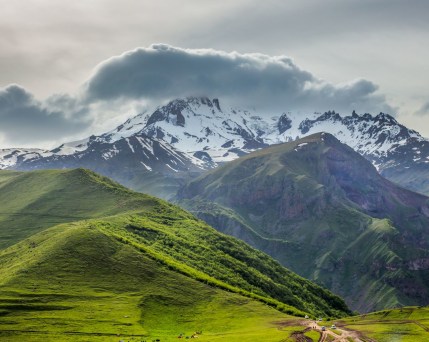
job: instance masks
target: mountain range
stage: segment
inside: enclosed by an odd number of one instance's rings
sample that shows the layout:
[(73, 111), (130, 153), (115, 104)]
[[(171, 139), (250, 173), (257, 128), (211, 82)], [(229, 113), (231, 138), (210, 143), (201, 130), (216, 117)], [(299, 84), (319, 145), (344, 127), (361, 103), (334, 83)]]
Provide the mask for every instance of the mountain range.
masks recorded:
[(328, 133), (317, 133), (288, 143), (275, 145), (249, 154), (208, 172), (189, 182), (178, 194), (180, 204), (222, 232), (235, 236), (264, 251), (292, 270), (327, 287), (344, 298), (352, 309), (365, 312), (406, 305), (429, 305), (429, 198), (405, 189), (382, 177), (371, 163), (351, 148)]
[[(240, 238), (271, 255), (284, 265), (342, 295), (353, 310), (365, 311), (398, 305), (426, 303), (428, 297), (425, 274), (427, 259), (425, 228), (428, 224), (426, 197), (404, 189), (427, 193), (429, 162), (429, 142), (415, 131), (406, 128), (388, 114), (373, 116), (369, 114), (343, 116), (333, 111), (309, 114), (286, 112), (276, 116), (238, 108), (215, 99), (190, 97), (171, 101), (149, 114), (139, 114), (107, 133), (78, 141), (63, 144), (49, 151), (34, 149), (9, 149), (0, 151), (0, 164), (3, 168), (21, 170), (58, 169), (84, 167), (100, 173), (136, 190), (175, 200), (221, 231)], [(324, 246), (306, 255), (302, 254), (318, 235), (323, 240), (328, 237)], [(359, 249), (352, 259), (341, 254), (336, 247), (340, 242), (348, 246), (347, 250)], [(354, 269), (355, 258), (366, 261), (358, 265), (358, 270), (371, 269), (372, 273), (362, 274)], [(345, 266), (332, 274), (333, 266), (345, 261)], [(250, 168), (241, 166), (250, 161), (258, 161)], [(382, 178), (380, 174), (402, 186), (398, 187)], [(374, 251), (363, 248), (373, 243)], [(19, 218), (15, 223), (23, 230)], [(293, 194), (289, 198), (280, 191)], [(405, 252), (399, 249), (402, 240)], [(335, 156), (339, 156), (339, 162), (334, 164)], [(377, 254), (378, 247), (386, 253)], [(288, 158), (297, 163), (283, 162)], [(303, 157), (298, 160), (295, 151)], [(8, 236), (4, 236), (3, 243), (8, 241)], [(390, 295), (383, 295), (386, 288)], [(355, 270), (352, 277), (348, 271)], [(349, 246), (349, 242), (360, 241)]]
[[(107, 133), (74, 142), (65, 143), (49, 151), (37, 149), (4, 149), (0, 153), (0, 181), (0, 274), (0, 336), (10, 340), (37, 340), (34, 334), (56, 339), (70, 334), (72, 340), (104, 340), (109, 336), (170, 339), (185, 335), (177, 331), (205, 329), (209, 340), (223, 339), (225, 331), (231, 341), (259, 340), (284, 340), (296, 333), (291, 327), (299, 322), (289, 315), (336, 318), (351, 315), (350, 309), (366, 312), (407, 305), (429, 305), (429, 198), (422, 193), (427, 193), (428, 141), (387, 114), (343, 116), (333, 111), (308, 114), (287, 112), (275, 115), (243, 109), (210, 98), (187, 98), (172, 101), (149, 114), (139, 114)], [(172, 200), (201, 219), (170, 203), (129, 189), (122, 185)]]
[[(264, 113), (227, 104), (215, 99), (190, 97), (171, 101), (167, 104), (159, 107), (151, 114), (139, 114), (107, 133), (75, 142), (65, 143), (49, 151), (34, 149), (12, 149), (0, 150), (0, 167), (24, 170), (60, 168), (86, 167), (110, 177), (127, 186), (170, 199), (185, 181), (202, 172), (261, 148), (280, 143), (294, 140), (318, 132), (330, 133), (351, 147), (371, 162), (383, 176), (413, 191), (429, 194), (429, 141), (416, 132), (400, 124), (390, 115), (382, 113), (375, 116), (368, 114), (359, 115), (354, 112), (349, 115), (342, 115), (333, 111), (322, 113), (310, 113), (288, 112), (277, 114)], [(168, 184), (163, 188), (158, 184)]]

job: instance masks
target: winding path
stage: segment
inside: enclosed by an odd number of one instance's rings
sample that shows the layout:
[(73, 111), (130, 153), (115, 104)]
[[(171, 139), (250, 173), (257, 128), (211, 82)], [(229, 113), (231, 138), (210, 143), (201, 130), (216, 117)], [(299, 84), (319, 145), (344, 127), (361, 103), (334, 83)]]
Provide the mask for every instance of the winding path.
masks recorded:
[(313, 321), (309, 321), (311, 322), (308, 322), (307, 326), (314, 330), (316, 330), (320, 332), (321, 333), (321, 337), (318, 342), (323, 342), (327, 341), (328, 336), (330, 336), (334, 339), (331, 341), (340, 342), (347, 342), (351, 341), (347, 338), (351, 338), (356, 342), (363, 342), (360, 338), (358, 333), (354, 331), (346, 330), (337, 327), (336, 331), (337, 331), (342, 334), (340, 335), (333, 332), (328, 328), (327, 327), (326, 331), (322, 331), (320, 326), (315, 322)]

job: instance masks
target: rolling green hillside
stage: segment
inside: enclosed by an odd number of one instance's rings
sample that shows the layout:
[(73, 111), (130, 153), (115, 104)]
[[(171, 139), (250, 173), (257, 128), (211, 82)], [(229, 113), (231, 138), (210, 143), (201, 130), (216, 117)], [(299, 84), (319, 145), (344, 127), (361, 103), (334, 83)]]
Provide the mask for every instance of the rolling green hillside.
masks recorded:
[(153, 198), (133, 192), (106, 178), (84, 169), (64, 170), (54, 170), (27, 172), (0, 171), (0, 249), (12, 245), (20, 240), (46, 228), (64, 222), (70, 222), (88, 218), (100, 217), (137, 209), (141, 210), (152, 207), (156, 202)]
[(222, 234), (178, 207), (149, 196), (132, 192), (87, 170), (70, 170), (21, 173), (0, 172), (3, 202), (7, 208), (0, 225), (1, 233), (9, 236), (8, 245), (0, 253), (0, 338), (8, 341), (71, 340), (143, 340), (147, 339), (176, 340), (179, 333), (191, 334), (202, 329), (201, 340), (215, 340), (227, 338), (232, 341), (252, 341), (261, 337), (268, 341), (287, 340), (297, 319), (287, 315), (320, 315), (340, 317), (350, 313), (342, 299), (287, 270), (267, 255), (252, 248), (240, 241)]
[(33, 340), (107, 341), (152, 339), (173, 340), (182, 332), (189, 336), (198, 330), (203, 332), (201, 340), (218, 340), (230, 333), (235, 341), (240, 336), (255, 338), (267, 335), (269, 340), (277, 341), (288, 336), (288, 332), (275, 329), (275, 323), (290, 320), (288, 316), (253, 300), (212, 287), (176, 272), (133, 247), (105, 234), (90, 224), (72, 224), (54, 227), (26, 240), (0, 254), (2, 277), (0, 289), (0, 340), (14, 341)]
[[(405, 307), (392, 310), (385, 310), (360, 316), (356, 316), (336, 321), (335, 324), (340, 327), (357, 331), (363, 336), (362, 340), (366, 341), (389, 342), (404, 342), (429, 341), (429, 307)], [(334, 321), (326, 323), (329, 327)]]
[(273, 146), (247, 155), (209, 172), (192, 181), (178, 193), (179, 203), (220, 231), (237, 237), (274, 257), (287, 267), (305, 277), (320, 283), (344, 297), (351, 308), (363, 312), (401, 305), (419, 305), (429, 303), (429, 213), (428, 198), (401, 188), (381, 177), (373, 166), (361, 156), (329, 134), (321, 133), (289, 143)]

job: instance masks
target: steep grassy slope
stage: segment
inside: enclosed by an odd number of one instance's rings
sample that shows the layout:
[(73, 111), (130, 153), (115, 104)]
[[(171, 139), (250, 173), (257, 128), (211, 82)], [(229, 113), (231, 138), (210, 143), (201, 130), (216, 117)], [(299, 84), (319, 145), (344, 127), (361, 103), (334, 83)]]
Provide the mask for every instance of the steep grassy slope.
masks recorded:
[(136, 209), (149, 208), (157, 202), (150, 197), (133, 192), (106, 178), (84, 169), (77, 169), (73, 170), (56, 170), (25, 172), (4, 171), (0, 172), (0, 249), (12, 245), (20, 240), (46, 228), (64, 222), (70, 222), (87, 218), (99, 217)]
[(429, 215), (428, 198), (400, 188), (380, 176), (369, 162), (328, 134), (317, 134), (291, 143), (273, 146), (246, 156), (211, 171), (191, 182), (179, 193), (180, 203), (220, 231), (236, 236), (269, 254), (297, 273), (321, 283), (344, 297), (353, 309), (367, 311), (405, 304), (412, 305), (429, 303)]
[[(211, 340), (231, 333), (231, 340), (249, 340), (268, 335), (270, 340), (278, 340), (290, 336), (274, 322), (293, 319), (284, 314), (342, 316), (350, 312), (340, 298), (289, 271), (268, 256), (231, 237), (223, 235), (178, 207), (149, 196), (132, 192), (87, 170), (80, 170), (42, 171), (26, 173), (0, 173), (0, 187), (9, 191), (2, 194), (5, 205), (21, 221), (15, 222), (8, 215), (2, 222), (2, 232), (9, 234), (10, 240), (19, 242), (0, 251), (0, 337), (11, 340), (42, 340), (46, 338), (64, 340), (106, 340), (111, 334), (127, 336), (177, 338), (178, 332), (203, 330)], [(19, 217), (19, 213), (27, 213), (25, 220)], [(19, 223), (27, 225), (21, 230)]]
[(153, 339), (176, 340), (180, 333), (190, 336), (196, 331), (202, 331), (201, 340), (217, 340), (225, 338), (225, 334), (230, 334), (232, 340), (251, 340), (266, 337), (271, 341), (276, 341), (289, 337), (288, 331), (276, 329), (276, 323), (287, 321), (292, 318), (256, 301), (209, 286), (173, 271), (161, 263), (132, 247), (104, 234), (93, 225), (86, 223), (59, 226), (32, 237), (7, 250), (0, 253), (2, 278), (0, 282), (0, 339), (11, 341), (35, 340), (106, 341)]

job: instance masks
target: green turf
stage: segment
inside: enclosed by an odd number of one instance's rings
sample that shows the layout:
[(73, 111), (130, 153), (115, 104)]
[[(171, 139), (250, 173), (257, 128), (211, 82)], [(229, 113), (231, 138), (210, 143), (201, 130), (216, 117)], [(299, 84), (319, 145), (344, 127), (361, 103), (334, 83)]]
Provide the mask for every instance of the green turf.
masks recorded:
[[(386, 310), (359, 316), (350, 317), (346, 319), (336, 320), (335, 323), (339, 326), (358, 331), (363, 335), (363, 339), (367, 341), (371, 339), (380, 342), (404, 342), (425, 341), (429, 341), (429, 307), (405, 307), (400, 309)], [(326, 324), (332, 324), (330, 322)]]
[[(178, 207), (152, 197), (135, 193), (91, 172), (82, 169), (70, 171), (49, 171), (29, 173), (0, 172), (1, 199), (10, 212), (7, 219), (0, 222), (0, 231), (9, 233), (13, 245), (0, 250), (0, 341), (155, 341), (176, 341), (181, 333), (184, 338), (198, 332), (200, 341), (294, 341), (305, 338), (318, 341), (318, 332), (307, 330), (302, 318), (290, 316), (308, 313), (313, 317), (321, 315), (332, 319), (326, 323), (359, 331), (365, 341), (425, 341), (429, 335), (429, 309), (412, 307), (335, 320), (331, 317), (345, 316), (348, 311), (341, 299), (284, 268), (270, 257), (229, 236), (223, 235)], [(387, 232), (392, 228), (382, 220), (371, 225), (368, 235)], [(16, 222), (10, 214), (15, 212)]]
[(106, 178), (84, 169), (77, 169), (73, 170), (50, 170), (27, 172), (1, 171), (0, 176), (0, 249), (12, 245), (20, 240), (46, 228), (64, 222), (70, 222), (87, 218), (101, 217), (138, 208), (140, 209), (150, 207), (156, 203), (155, 199), (145, 195), (132, 192)]
[(6, 244), (15, 243), (0, 251), (0, 339), (7, 341), (74, 341), (161, 340), (176, 340), (179, 333), (183, 333), (187, 336), (202, 330), (200, 340), (252, 341), (256, 340), (279, 341), (291, 340), (299, 319), (286, 315), (322, 314), (343, 316), (349, 311), (340, 298), (285, 269), (268, 256), (233, 238), (223, 235), (178, 207), (152, 197), (132, 192), (85, 169), (70, 171), (42, 171), (27, 173), (0, 172), (1, 199), (5, 203), (7, 218), (0, 222), (0, 232), (9, 234), (10, 238)]
[(319, 341), (320, 337), (321, 336), (319, 332), (314, 330), (309, 330), (311, 331), (307, 331), (304, 335), (312, 340), (312, 341), (317, 342)]
[[(275, 341), (288, 336), (287, 331), (277, 330), (277, 323), (294, 319), (254, 300), (214, 288), (173, 271), (130, 246), (122, 243), (89, 226), (71, 224), (46, 231), (31, 238), (32, 247), (27, 240), (0, 254), (3, 278), (0, 283), (0, 339), (15, 341), (26, 340), (117, 340), (117, 335), (129, 339), (134, 335), (132, 340), (162, 338), (162, 340), (174, 340), (182, 331), (189, 335), (196, 331), (202, 331), (201, 340), (216, 339), (227, 334), (233, 340), (246, 340), (246, 335), (265, 336), (270, 340)], [(16, 263), (24, 263), (25, 267), (16, 267)]]

